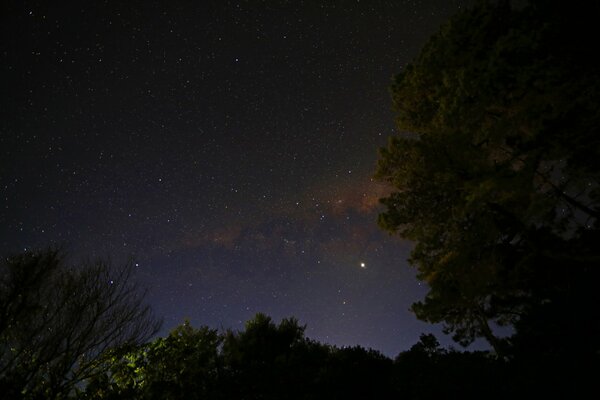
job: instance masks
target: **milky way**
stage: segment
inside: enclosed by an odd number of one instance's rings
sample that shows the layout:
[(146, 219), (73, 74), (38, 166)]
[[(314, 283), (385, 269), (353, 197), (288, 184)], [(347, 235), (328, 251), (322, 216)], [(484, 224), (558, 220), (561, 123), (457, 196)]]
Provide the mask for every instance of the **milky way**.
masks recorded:
[(406, 261), (412, 244), (382, 232), (377, 226), (378, 200), (388, 189), (371, 180), (379, 149), (395, 131), (388, 89), (392, 76), (401, 71), (434, 31), (466, 2), (441, 1), (281, 2), (89, 2), (58, 6), (45, 2), (14, 2), (2, 6), (2, 97), (0, 125), (0, 250), (5, 254), (52, 245), (65, 245), (74, 261), (86, 257), (110, 257), (117, 265), (133, 255), (138, 267), (137, 279), (148, 288), (148, 301), (165, 321), (162, 335), (187, 318), (196, 326), (239, 329), (255, 312), (264, 312), (276, 319), (297, 316), (311, 338), (338, 345), (363, 345), (392, 356), (416, 343), (420, 332), (440, 332), (440, 328), (418, 322), (408, 307), (426, 293)]

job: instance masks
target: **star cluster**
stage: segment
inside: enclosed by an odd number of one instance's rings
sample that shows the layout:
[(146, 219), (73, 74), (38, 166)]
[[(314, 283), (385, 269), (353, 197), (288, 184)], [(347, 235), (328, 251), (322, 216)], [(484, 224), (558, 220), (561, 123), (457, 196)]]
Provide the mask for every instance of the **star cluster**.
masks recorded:
[(71, 5), (42, 2), (10, 2), (3, 6), (0, 44), (2, 95), (0, 126), (0, 250), (5, 254), (48, 245), (66, 245), (73, 257), (110, 257), (118, 263), (133, 255), (138, 266), (137, 278), (148, 288), (148, 300), (165, 322), (165, 333), (188, 317), (193, 324), (235, 329), (259, 310), (276, 318), (295, 316), (308, 327), (307, 336), (333, 344), (371, 346), (391, 356), (415, 343), (420, 332), (440, 330), (417, 321), (407, 308), (425, 293), (406, 262), (410, 244), (381, 232), (376, 224), (378, 200), (388, 189), (372, 181), (378, 149), (395, 130), (388, 92), (391, 77), (410, 61), (432, 32), (465, 2), (439, 1), (351, 1), (88, 2)]

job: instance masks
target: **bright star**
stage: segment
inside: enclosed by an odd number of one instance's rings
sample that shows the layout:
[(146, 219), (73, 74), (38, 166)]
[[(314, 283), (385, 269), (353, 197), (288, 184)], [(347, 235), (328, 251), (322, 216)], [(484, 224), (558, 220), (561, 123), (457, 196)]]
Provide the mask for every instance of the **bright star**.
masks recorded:
[(363, 262), (361, 262), (360, 265), (361, 268), (366, 268), (366, 264)]

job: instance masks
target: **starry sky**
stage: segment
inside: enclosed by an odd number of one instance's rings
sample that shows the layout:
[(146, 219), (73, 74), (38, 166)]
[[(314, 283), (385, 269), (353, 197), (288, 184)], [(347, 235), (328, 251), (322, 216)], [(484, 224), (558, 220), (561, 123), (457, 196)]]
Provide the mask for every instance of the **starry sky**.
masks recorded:
[(188, 317), (193, 325), (238, 329), (258, 311), (279, 319), (293, 315), (307, 326), (307, 337), (336, 345), (363, 345), (393, 356), (415, 343), (422, 332), (435, 332), (442, 343), (451, 343), (436, 327), (418, 321), (409, 310), (411, 303), (422, 298), (427, 290), (406, 262), (412, 244), (381, 231), (377, 225), (378, 201), (389, 189), (372, 180), (379, 149), (395, 131), (389, 88), (391, 78), (413, 58), (433, 31), (468, 2), (451, 0), (365, 1), (100, 1), (80, 2), (8, 1), (1, 6), (0, 81), (0, 251), (3, 255), (51, 245), (66, 245), (72, 259), (110, 257), (116, 265), (133, 256), (137, 267), (136, 279), (148, 289), (147, 298), (158, 316), (164, 318), (163, 335)]

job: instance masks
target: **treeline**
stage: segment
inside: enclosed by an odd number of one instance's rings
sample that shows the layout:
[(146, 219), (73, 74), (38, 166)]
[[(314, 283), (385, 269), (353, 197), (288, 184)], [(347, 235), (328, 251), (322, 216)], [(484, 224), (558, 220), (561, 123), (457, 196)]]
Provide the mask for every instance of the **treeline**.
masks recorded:
[[(52, 249), (6, 257), (0, 265), (0, 392), (7, 399), (282, 399), (392, 398), (423, 399), (450, 395), (463, 398), (479, 398), (484, 391), (489, 399), (531, 390), (538, 395), (546, 385), (548, 368), (540, 363), (523, 368), (522, 359), (506, 360), (487, 352), (466, 352), (442, 349), (434, 336), (425, 334), (410, 350), (401, 353), (393, 360), (374, 350), (357, 347), (342, 348), (320, 343), (305, 337), (305, 327), (292, 317), (275, 324), (267, 315), (259, 314), (245, 324), (245, 330), (221, 332), (207, 327), (194, 328), (187, 321), (175, 329), (166, 337), (153, 338), (160, 325), (143, 300), (143, 294), (131, 281), (132, 263), (116, 268), (101, 260), (75, 265), (68, 264), (62, 251)], [(571, 388), (577, 381), (568, 380), (564, 388)]]
[[(467, 395), (492, 384), (498, 377), (490, 372), (501, 364), (488, 354), (448, 352), (441, 349), (433, 336), (423, 336), (420, 343), (394, 361), (376, 351), (359, 347), (339, 348), (319, 343), (304, 336), (305, 327), (292, 317), (276, 324), (267, 316), (259, 314), (247, 322), (244, 330), (220, 332), (206, 327), (195, 329), (187, 321), (167, 335), (149, 341), (161, 326), (143, 300), (143, 294), (132, 282), (133, 262), (116, 268), (105, 261), (98, 260), (76, 265), (69, 264), (63, 250), (49, 249), (24, 253), (4, 258), (0, 266), (0, 391), (6, 399), (235, 399), (389, 398), (398, 393), (417, 399), (438, 392), (440, 387), (450, 390), (453, 380), (462, 374), (463, 386), (456, 393)], [(447, 364), (456, 362), (463, 366), (441, 373)]]
[(195, 329), (186, 322), (166, 336), (125, 352), (116, 351), (105, 360), (105, 373), (98, 376), (89, 383), (82, 397), (88, 399), (345, 399), (437, 398), (450, 394), (464, 398), (474, 398), (493, 387), (498, 390), (491, 397), (509, 393), (505, 378), (508, 371), (505, 363), (484, 352), (473, 353), (442, 350), (433, 335), (423, 335), (420, 342), (393, 360), (374, 350), (357, 347), (340, 348), (319, 343), (304, 336), (304, 328), (293, 318), (282, 320), (278, 325), (262, 313), (247, 322), (244, 330), (238, 332), (228, 331), (223, 333), (204, 327)]
[(320, 343), (305, 336), (305, 328), (294, 318), (285, 319), (277, 324), (264, 314), (258, 314), (240, 331), (219, 331), (206, 327), (194, 328), (186, 321), (165, 337), (155, 337), (159, 324), (143, 301), (143, 294), (131, 283), (132, 263), (115, 269), (107, 262), (97, 261), (76, 265), (68, 265), (62, 252), (52, 250), (29, 252), (5, 258), (0, 266), (0, 391), (5, 399), (390, 399), (431, 399), (449, 396), (453, 398), (502, 398), (526, 395), (532, 396), (571, 395), (593, 383), (594, 365), (561, 363), (573, 359), (532, 357), (535, 351), (525, 351), (506, 358), (492, 352), (471, 352), (443, 349), (433, 335), (422, 335), (419, 342), (392, 360), (377, 351), (356, 346), (342, 348)]
[(504, 363), (485, 353), (464, 353), (442, 350), (434, 337), (425, 335), (411, 350), (401, 354), (394, 361), (378, 352), (360, 347), (341, 348), (319, 343), (304, 336), (305, 327), (292, 317), (276, 324), (267, 316), (259, 314), (247, 322), (244, 330), (220, 332), (207, 327), (193, 328), (187, 321), (166, 336), (150, 340), (159, 328), (159, 324), (143, 301), (143, 293), (131, 283), (132, 263), (116, 268), (101, 260), (75, 265), (69, 264), (61, 250), (50, 249), (43, 251), (32, 251), (5, 258), (0, 268), (0, 392), (5, 399), (278, 399), (391, 398), (401, 393), (405, 398), (425, 398), (449, 391), (467, 398), (490, 386), (498, 386), (504, 370)]
[(264, 314), (258, 314), (246, 323), (245, 330), (220, 332), (206, 327), (195, 329), (187, 322), (176, 328), (167, 336), (134, 348), (115, 350), (104, 358), (100, 368), (103, 372), (92, 379), (77, 397), (85, 399), (348, 399), (432, 399), (451, 398), (464, 399), (549, 398), (571, 398), (593, 388), (597, 377), (597, 364), (561, 364), (562, 360), (531, 359), (528, 354), (505, 360), (491, 352), (477, 351), (473, 352), (442, 348), (432, 334), (422, 334), (418, 343), (392, 359), (375, 350), (358, 346), (342, 348), (320, 343), (305, 337), (304, 328), (294, 318), (283, 319), (278, 325)]

